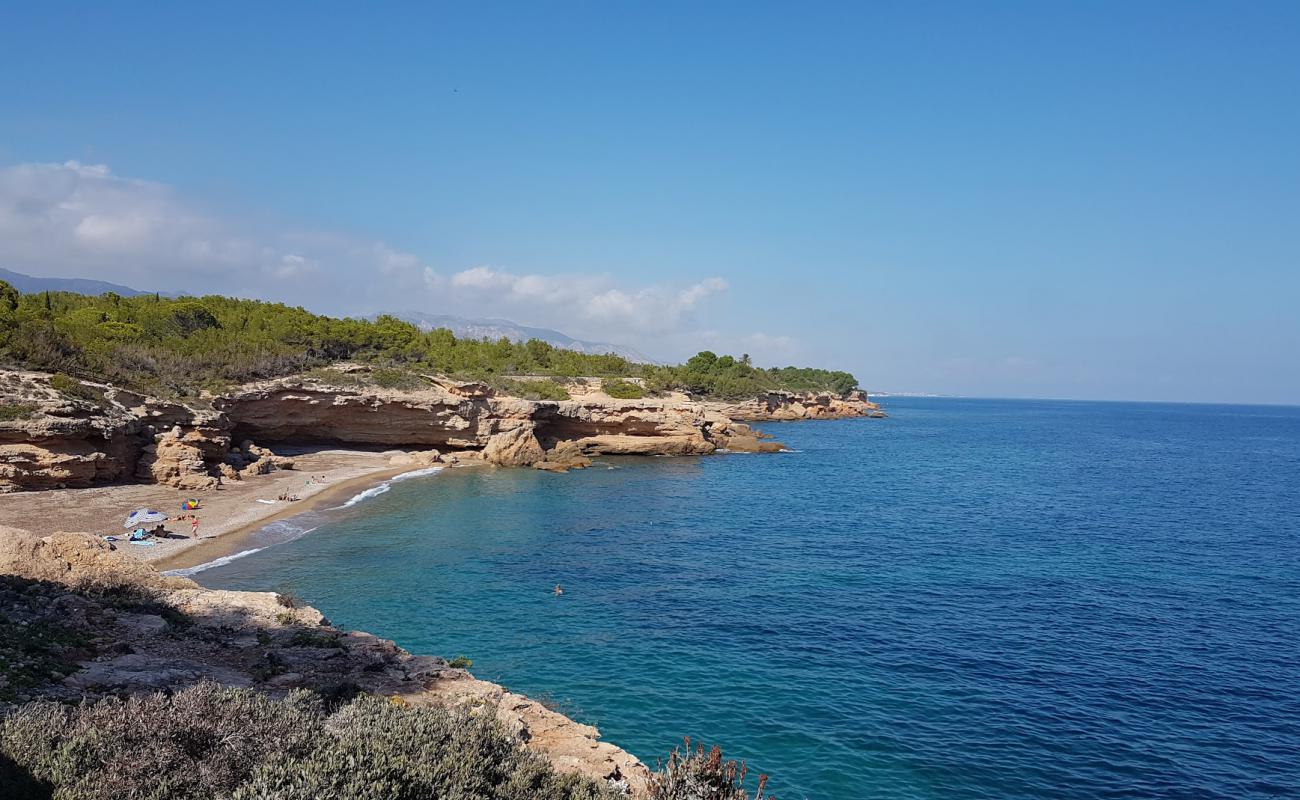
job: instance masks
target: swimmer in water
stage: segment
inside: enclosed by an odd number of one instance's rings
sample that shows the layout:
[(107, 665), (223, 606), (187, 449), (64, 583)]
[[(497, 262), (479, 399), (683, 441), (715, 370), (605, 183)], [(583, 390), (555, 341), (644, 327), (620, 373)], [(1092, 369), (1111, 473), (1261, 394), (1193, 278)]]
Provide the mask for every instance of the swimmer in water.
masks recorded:
[(560, 596), (564, 593), (562, 588), (560, 584), (556, 584), (553, 590), (553, 594), (556, 596)]

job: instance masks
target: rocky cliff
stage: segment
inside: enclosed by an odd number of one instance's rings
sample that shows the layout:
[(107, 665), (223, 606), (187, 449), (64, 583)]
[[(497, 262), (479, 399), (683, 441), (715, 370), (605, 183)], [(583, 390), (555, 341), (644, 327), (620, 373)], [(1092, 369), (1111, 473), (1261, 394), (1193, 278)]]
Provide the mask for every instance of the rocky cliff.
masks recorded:
[[(51, 375), (25, 371), (0, 370), (0, 490), (75, 487), (136, 478), (138, 468), (145, 471), (143, 478), (154, 479), (154, 465), (181, 457), (178, 453), (159, 455), (153, 446), (160, 432), (183, 426), (192, 431), (220, 431), (226, 422), (213, 411), (148, 398), (103, 384), (75, 383), (71, 390), (54, 388)], [(174, 464), (158, 469), (178, 473), (182, 470)]]
[(715, 406), (719, 412), (731, 419), (745, 421), (786, 421), (854, 417), (884, 418), (885, 414), (879, 405), (869, 400), (865, 392), (856, 390), (841, 397), (827, 392), (770, 392), (759, 397), (738, 403)]
[(758, 452), (782, 449), (738, 420), (782, 420), (883, 415), (864, 395), (772, 393), (741, 404), (697, 402), (683, 396), (620, 401), (594, 391), (566, 401), (533, 401), (500, 395), (483, 384), (455, 382), (431, 375), (419, 389), (380, 388), (345, 372), (299, 376), (249, 385), (184, 404), (161, 401), (100, 384), (79, 384), (72, 395), (51, 385), (52, 376), (32, 372), (0, 371), (0, 491), (82, 486), (132, 479), (198, 491), (273, 469), (292, 468), (292, 463), (263, 448), (277, 443), (370, 446), (432, 449), (505, 466), (528, 466), (556, 470), (583, 467), (596, 455), (705, 455), (721, 449)]
[(478, 680), (440, 658), (411, 655), (387, 639), (334, 627), (317, 610), (275, 593), (206, 590), (188, 579), (163, 576), (145, 564), (117, 553), (110, 544), (86, 534), (61, 533), (43, 537), (0, 525), (0, 619), (22, 631), (39, 632), (39, 639), (15, 650), (16, 657), (0, 661), (0, 700), (20, 701), (40, 697), (68, 700), (181, 689), (205, 680), (282, 695), (298, 687), (331, 696), (362, 691), (414, 705), (454, 706), (495, 715), (506, 731), (552, 762), (557, 769), (600, 779), (620, 780), (635, 790), (643, 785), (648, 772), (634, 756), (599, 739), (599, 732), (493, 683)]

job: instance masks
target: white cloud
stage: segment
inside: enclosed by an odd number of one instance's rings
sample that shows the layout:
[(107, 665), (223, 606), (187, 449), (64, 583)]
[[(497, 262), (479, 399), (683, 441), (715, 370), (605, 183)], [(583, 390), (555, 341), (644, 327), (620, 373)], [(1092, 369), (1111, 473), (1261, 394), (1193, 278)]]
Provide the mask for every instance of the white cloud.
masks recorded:
[(223, 293), (283, 301), (330, 313), (355, 314), (413, 309), (471, 316), (507, 316), (521, 323), (554, 327), (573, 335), (628, 343), (657, 353), (669, 334), (694, 335), (696, 318), (707, 303), (729, 289), (725, 280), (716, 276), (678, 286), (660, 283), (629, 287), (601, 274), (522, 274), (480, 265), (444, 276), (418, 256), (381, 242), (334, 231), (275, 228), (254, 215), (235, 216), (212, 212), (164, 183), (117, 176), (106, 166), (69, 161), (62, 164), (20, 164), (0, 167), (0, 266), (41, 275), (106, 279), (145, 290)]
[(697, 349), (709, 349), (721, 354), (730, 354), (738, 357), (743, 354), (749, 354), (758, 366), (784, 366), (800, 359), (805, 355), (803, 345), (791, 336), (780, 334), (770, 334), (763, 332), (735, 335), (713, 330), (707, 330), (695, 334), (694, 341), (684, 343)]
[(490, 297), (507, 306), (533, 312), (551, 320), (564, 318), (604, 330), (624, 330), (635, 333), (660, 333), (678, 328), (708, 297), (727, 291), (728, 285), (724, 279), (712, 277), (683, 288), (655, 285), (634, 289), (615, 287), (608, 276), (592, 275), (520, 275), (484, 266), (479, 266), (452, 274), (450, 285), (459, 296), (471, 301)]
[[(415, 256), (376, 242), (330, 232), (271, 230), (253, 220), (232, 219), (204, 210), (164, 184), (115, 176), (106, 165), (84, 165), (72, 160), (63, 164), (22, 164), (0, 168), (0, 263), (11, 269), (49, 275), (99, 278), (162, 291), (220, 292), (276, 299), (341, 312), (367, 310), (359, 306), (406, 294), (414, 286), (425, 292), (432, 271)], [(365, 278), (366, 274), (383, 276), (382, 281)]]

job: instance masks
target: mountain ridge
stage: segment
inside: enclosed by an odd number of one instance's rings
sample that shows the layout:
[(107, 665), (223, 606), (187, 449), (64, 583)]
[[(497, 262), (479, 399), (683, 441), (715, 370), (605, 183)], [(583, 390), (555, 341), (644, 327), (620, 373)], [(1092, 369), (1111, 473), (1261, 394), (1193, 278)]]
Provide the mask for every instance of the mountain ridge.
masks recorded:
[(515, 342), (538, 339), (560, 348), (591, 354), (614, 354), (633, 362), (653, 364), (659, 363), (630, 347), (623, 345), (577, 339), (562, 332), (551, 329), (528, 326), (499, 318), (468, 318), (445, 314), (433, 314), (415, 311), (390, 312), (392, 316), (415, 325), (422, 330), (445, 328), (462, 338), (481, 339), (485, 338), (495, 340), (503, 337)]
[(62, 291), (90, 295), (98, 295), (111, 291), (124, 296), (137, 296), (152, 293), (105, 281), (93, 279), (75, 278), (39, 277), (0, 268), (0, 280), (7, 282), (20, 292), (26, 294), (48, 291)]

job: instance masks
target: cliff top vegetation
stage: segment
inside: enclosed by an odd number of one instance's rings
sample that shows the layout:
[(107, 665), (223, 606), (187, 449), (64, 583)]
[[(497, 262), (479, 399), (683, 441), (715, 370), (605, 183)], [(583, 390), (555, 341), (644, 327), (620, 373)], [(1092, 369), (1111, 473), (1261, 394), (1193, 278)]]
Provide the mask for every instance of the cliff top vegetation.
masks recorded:
[(667, 366), (635, 363), (615, 355), (589, 354), (558, 348), (537, 339), (518, 343), (503, 338), (495, 341), (458, 338), (446, 329), (427, 331), (390, 316), (368, 319), (332, 318), (282, 304), (217, 296), (167, 298), (156, 295), (125, 297), (111, 292), (96, 296), (60, 292), (22, 293), (0, 280), (0, 360), (33, 369), (64, 373), (138, 390), (185, 396), (202, 389), (218, 390), (239, 383), (288, 375), (345, 360), (365, 362), (384, 369), (446, 374), (457, 378), (494, 381), (513, 375), (546, 375), (561, 379), (582, 376), (609, 378), (641, 377), (650, 391), (680, 390), (710, 398), (739, 399), (774, 390), (847, 392), (857, 387), (857, 380), (847, 372), (791, 367), (766, 369), (753, 366), (748, 359), (702, 352), (681, 365)]

